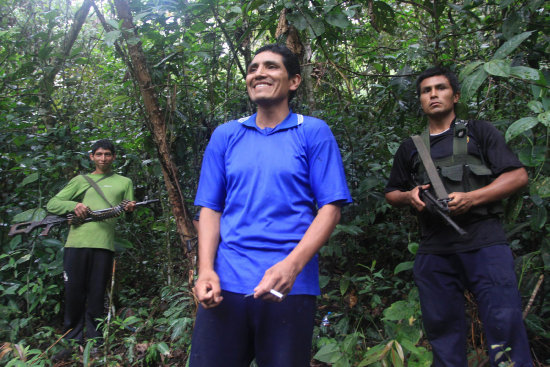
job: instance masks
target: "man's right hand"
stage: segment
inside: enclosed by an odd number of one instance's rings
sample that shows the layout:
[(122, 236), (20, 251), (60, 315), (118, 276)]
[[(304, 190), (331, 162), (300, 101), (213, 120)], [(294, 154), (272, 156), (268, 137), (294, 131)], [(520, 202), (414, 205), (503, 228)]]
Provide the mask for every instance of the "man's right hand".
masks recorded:
[(409, 205), (410, 205), (418, 211), (422, 211), (425, 209), (426, 205), (420, 198), (420, 189), (425, 190), (429, 188), (430, 186), (428, 183), (427, 185), (417, 186), (408, 192), (409, 196)]
[(82, 219), (86, 218), (88, 215), (88, 207), (81, 203), (78, 203), (75, 208), (74, 211), (77, 217), (81, 218)]
[(219, 305), (223, 299), (221, 295), (221, 290), (219, 278), (215, 271), (211, 270), (213, 271), (200, 272), (197, 280), (193, 289), (195, 296), (201, 304), (206, 309), (215, 307)]

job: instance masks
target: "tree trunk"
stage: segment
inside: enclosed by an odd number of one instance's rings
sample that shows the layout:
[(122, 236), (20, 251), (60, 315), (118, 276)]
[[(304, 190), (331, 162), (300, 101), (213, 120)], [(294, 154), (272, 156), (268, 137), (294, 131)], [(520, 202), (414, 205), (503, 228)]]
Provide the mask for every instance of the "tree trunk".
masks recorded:
[[(115, 0), (115, 5), (118, 16), (123, 22), (123, 36), (126, 40), (135, 78), (138, 82), (148, 118), (147, 124), (152, 134), (161, 164), (164, 179), (181, 243), (185, 244), (197, 235), (186, 207), (177, 176), (177, 169), (171, 158), (166, 137), (166, 127), (164, 119), (148, 68), (145, 56), (141, 47), (141, 42), (136, 42), (136, 35), (132, 17), (127, 0)], [(188, 246), (186, 250), (189, 258), (188, 280), (191, 285), (193, 281), (195, 254)]]
[(92, 4), (92, 0), (84, 0), (83, 4), (76, 13), (74, 21), (64, 41), (62, 56), (55, 58), (51, 69), (48, 73), (47, 72), (39, 83), (40, 93), (40, 111), (44, 116), (43, 120), (47, 128), (51, 128), (55, 126), (56, 122), (52, 108), (52, 97), (54, 82), (57, 75), (61, 69), (71, 50), (86, 19)]

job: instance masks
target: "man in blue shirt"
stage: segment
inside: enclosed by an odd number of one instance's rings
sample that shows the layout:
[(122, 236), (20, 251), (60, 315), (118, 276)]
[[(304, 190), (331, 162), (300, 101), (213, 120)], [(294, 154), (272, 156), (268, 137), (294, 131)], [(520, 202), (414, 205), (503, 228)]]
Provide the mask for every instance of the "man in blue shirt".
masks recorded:
[(328, 239), (340, 218), (340, 205), (351, 202), (338, 146), (327, 124), (319, 119), (292, 113), (288, 102), (295, 94), (301, 80), (298, 57), (283, 45), (267, 45), (258, 50), (247, 71), (246, 83), (249, 97), (257, 106), (257, 114), (223, 124), (216, 129), (205, 152), (195, 205), (201, 206), (199, 226), (199, 274), (193, 291), (200, 303), (192, 343), (190, 366), (249, 366), (254, 357), (259, 366), (309, 366), (312, 334), (315, 310), (315, 296), (319, 295), (317, 252)]

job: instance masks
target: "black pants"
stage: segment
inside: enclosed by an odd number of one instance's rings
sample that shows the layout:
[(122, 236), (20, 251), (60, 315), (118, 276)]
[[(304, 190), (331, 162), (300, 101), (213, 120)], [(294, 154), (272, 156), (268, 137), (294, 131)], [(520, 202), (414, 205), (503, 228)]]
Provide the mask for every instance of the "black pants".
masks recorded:
[(86, 336), (102, 342), (102, 333), (97, 329), (98, 323), (97, 319), (102, 317), (104, 313), (104, 296), (107, 284), (111, 275), (114, 252), (108, 250), (91, 248), (64, 248), (64, 255), (65, 312), (64, 321), (65, 331), (72, 329), (64, 338), (74, 340), (80, 344), (84, 344), (84, 324), (86, 324)]
[(189, 367), (217, 367), (221, 366), (248, 367), (254, 358), (260, 367), (310, 367), (312, 338), (316, 305), (316, 297), (311, 295), (289, 295), (280, 303), (269, 302), (222, 290), (223, 299), (219, 306), (209, 309), (199, 306), (192, 338)]
[[(516, 367), (533, 367), (527, 336), (522, 317), (521, 299), (517, 286), (512, 253), (508, 245), (495, 245), (476, 250), (446, 255), (424, 254), (417, 254), (414, 266), (415, 281), (419, 289), (423, 323), (434, 354), (433, 367), (467, 367), (467, 322), (465, 314), (464, 289), (468, 289), (475, 295), (488, 346), (491, 366), (497, 366), (499, 362), (511, 360)], [(499, 356), (499, 352), (506, 350), (509, 346), (510, 350)]]

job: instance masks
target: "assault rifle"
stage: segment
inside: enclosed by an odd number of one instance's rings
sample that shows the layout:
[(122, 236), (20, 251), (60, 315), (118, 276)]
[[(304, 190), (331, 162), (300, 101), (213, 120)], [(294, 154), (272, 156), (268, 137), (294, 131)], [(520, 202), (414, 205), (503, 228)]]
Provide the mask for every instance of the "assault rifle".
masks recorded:
[[(65, 216), (49, 215), (40, 221), (26, 222), (14, 224), (10, 227), (9, 236), (13, 236), (17, 234), (27, 234), (36, 228), (45, 227), (43, 231), (39, 234), (43, 236), (47, 235), (52, 227), (58, 225), (68, 222), (69, 224), (78, 225), (89, 222), (96, 221), (101, 221), (121, 215), (124, 211), (125, 206), (128, 204), (129, 200), (125, 200), (113, 208), (109, 208), (93, 211), (89, 210), (87, 218), (82, 219), (71, 213), (70, 213)], [(153, 199), (135, 203), (135, 207), (144, 206), (160, 201), (157, 199)]]
[(419, 193), (420, 199), (426, 203), (426, 208), (429, 212), (437, 214), (450, 225), (452, 226), (461, 237), (467, 235), (467, 232), (462, 229), (450, 216), (450, 211), (448, 207), (449, 198), (439, 200), (432, 194), (426, 189), (420, 189)]

